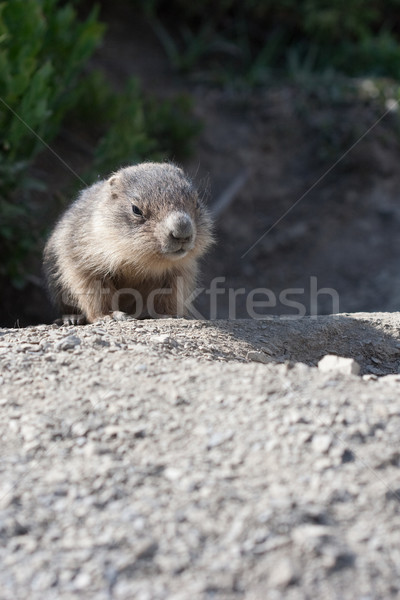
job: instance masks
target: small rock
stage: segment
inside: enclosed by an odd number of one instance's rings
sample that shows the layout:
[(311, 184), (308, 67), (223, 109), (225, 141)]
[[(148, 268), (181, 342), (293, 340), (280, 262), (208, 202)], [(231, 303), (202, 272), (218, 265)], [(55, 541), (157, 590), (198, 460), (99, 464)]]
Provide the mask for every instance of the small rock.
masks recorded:
[(348, 374), (359, 375), (360, 371), (360, 366), (354, 359), (350, 358), (342, 357), (335, 355), (325, 355), (318, 363), (318, 367), (320, 371), (325, 372), (336, 372), (344, 374)]
[(113, 438), (117, 437), (121, 434), (122, 430), (118, 425), (109, 425), (104, 428), (104, 433), (106, 437)]
[(136, 438), (142, 438), (146, 437), (146, 433), (147, 433), (145, 428), (138, 428), (133, 431), (133, 437)]
[(172, 481), (176, 481), (182, 478), (183, 474), (183, 472), (181, 469), (173, 467), (169, 467), (164, 471), (164, 475), (168, 480)]
[(28, 424), (24, 424), (21, 428), (21, 433), (25, 441), (31, 441), (35, 439), (38, 434), (38, 432), (36, 428)]
[(287, 587), (295, 582), (298, 577), (297, 573), (291, 560), (284, 558), (280, 560), (280, 561), (273, 565), (273, 570), (269, 579), (270, 586), (275, 587)]
[(133, 320), (133, 317), (130, 315), (122, 311), (113, 311), (112, 314), (112, 319), (116, 321), (126, 321)]
[(333, 529), (327, 526), (314, 524), (303, 524), (305, 525), (300, 525), (293, 530), (292, 535), (293, 540), (297, 543), (303, 546), (306, 546), (310, 544), (313, 545), (315, 541), (319, 540), (321, 541), (330, 539), (333, 535)]
[(300, 431), (297, 436), (297, 441), (299, 445), (302, 445), (310, 441), (312, 435), (310, 431)]
[(73, 587), (76, 589), (81, 590), (87, 588), (91, 583), (91, 578), (89, 574), (88, 573), (82, 572), (77, 575), (73, 582)]
[(350, 462), (354, 461), (355, 457), (353, 452), (350, 449), (346, 448), (343, 452), (341, 456), (341, 462), (344, 463)]
[(151, 342), (162, 345), (167, 346), (176, 346), (177, 342), (167, 334), (161, 334), (159, 335), (155, 335), (150, 338)]
[(265, 364), (271, 362), (271, 358), (266, 354), (264, 352), (258, 351), (249, 351), (246, 356), (247, 360), (257, 362), (263, 363)]
[(0, 490), (0, 510), (4, 510), (12, 504), (14, 497), (13, 493), (15, 486), (11, 481), (3, 481)]
[(362, 376), (362, 379), (366, 381), (377, 381), (378, 379), (377, 375), (370, 373)]
[(382, 364), (382, 362), (379, 358), (372, 356), (371, 357), (371, 361), (378, 365)]
[(110, 347), (110, 342), (101, 338), (102, 337), (98, 337), (94, 340), (93, 344), (97, 345), (97, 346)]
[(89, 430), (89, 428), (87, 424), (83, 422), (78, 421), (71, 426), (71, 432), (74, 436), (79, 437), (86, 436)]
[(81, 344), (81, 341), (79, 337), (74, 335), (70, 335), (66, 337), (65, 337), (55, 344), (55, 349), (58, 351), (68, 350), (73, 349)]
[(41, 351), (42, 348), (38, 345), (36, 344), (24, 343), (22, 344), (21, 345), (22, 351), (27, 352), (37, 352)]
[(140, 544), (138, 544), (135, 550), (137, 560), (151, 560), (157, 552), (158, 546), (157, 542), (149, 540), (150, 541), (145, 541)]
[(102, 336), (107, 334), (107, 331), (105, 329), (98, 327), (94, 327), (92, 330), (92, 332), (97, 334), (98, 335)]
[(220, 446), (227, 441), (231, 440), (233, 438), (234, 432), (232, 431), (229, 431), (225, 432), (217, 432), (213, 434), (210, 436), (207, 444), (207, 448), (210, 449), (215, 447)]
[(312, 442), (312, 446), (315, 451), (321, 453), (326, 453), (329, 449), (332, 443), (332, 437), (328, 434), (318, 434), (313, 437)]

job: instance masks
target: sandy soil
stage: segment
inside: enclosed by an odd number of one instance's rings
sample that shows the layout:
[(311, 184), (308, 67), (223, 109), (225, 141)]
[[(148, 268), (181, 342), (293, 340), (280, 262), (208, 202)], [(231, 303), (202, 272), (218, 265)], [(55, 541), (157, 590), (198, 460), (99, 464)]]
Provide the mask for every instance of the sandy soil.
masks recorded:
[[(114, 322), (109, 320), (82, 327), (43, 326), (0, 330), (0, 431), (2, 447), (0, 505), (0, 587), (3, 600), (87, 599), (250, 599), (367, 598), (399, 598), (400, 461), (399, 457), (400, 315), (380, 313), (296, 320), (214, 321), (175, 320)], [(362, 370), (358, 376), (335, 371), (324, 372), (314, 365), (327, 353), (356, 359)]]

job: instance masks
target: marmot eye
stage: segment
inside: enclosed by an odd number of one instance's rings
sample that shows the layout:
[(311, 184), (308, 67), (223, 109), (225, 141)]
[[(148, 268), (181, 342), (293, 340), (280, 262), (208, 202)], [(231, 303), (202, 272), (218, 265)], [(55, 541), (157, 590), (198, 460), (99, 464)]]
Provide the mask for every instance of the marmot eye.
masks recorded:
[(143, 213), (142, 212), (137, 206), (132, 204), (132, 210), (134, 215), (143, 217)]

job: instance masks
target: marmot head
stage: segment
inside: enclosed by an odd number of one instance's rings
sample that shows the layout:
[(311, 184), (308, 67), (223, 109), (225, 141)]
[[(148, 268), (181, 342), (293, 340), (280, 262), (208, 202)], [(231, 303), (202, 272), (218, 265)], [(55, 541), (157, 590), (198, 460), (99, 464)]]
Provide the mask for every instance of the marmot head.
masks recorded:
[(113, 174), (105, 183), (108, 187), (107, 194), (107, 225), (113, 229), (113, 241), (118, 247), (117, 251), (123, 263), (140, 265), (143, 272), (159, 272), (199, 257), (205, 252), (212, 242), (211, 219), (208, 211), (200, 199), (192, 183), (181, 169), (170, 163), (153, 163), (149, 162), (125, 168)]

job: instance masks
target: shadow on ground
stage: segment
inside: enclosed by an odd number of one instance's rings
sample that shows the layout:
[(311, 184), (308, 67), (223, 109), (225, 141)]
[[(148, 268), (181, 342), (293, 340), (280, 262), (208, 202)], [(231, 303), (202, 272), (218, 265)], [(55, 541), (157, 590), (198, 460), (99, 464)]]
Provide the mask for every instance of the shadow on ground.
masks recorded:
[(362, 374), (368, 373), (380, 375), (400, 372), (400, 313), (356, 313), (316, 317), (318, 318), (306, 317), (296, 320), (279, 317), (263, 320), (210, 321), (204, 326), (213, 329), (218, 329), (221, 334), (230, 336), (245, 343), (249, 350), (256, 351), (255, 355), (260, 362), (301, 362), (314, 366), (325, 354), (334, 354), (355, 359), (360, 365)]

